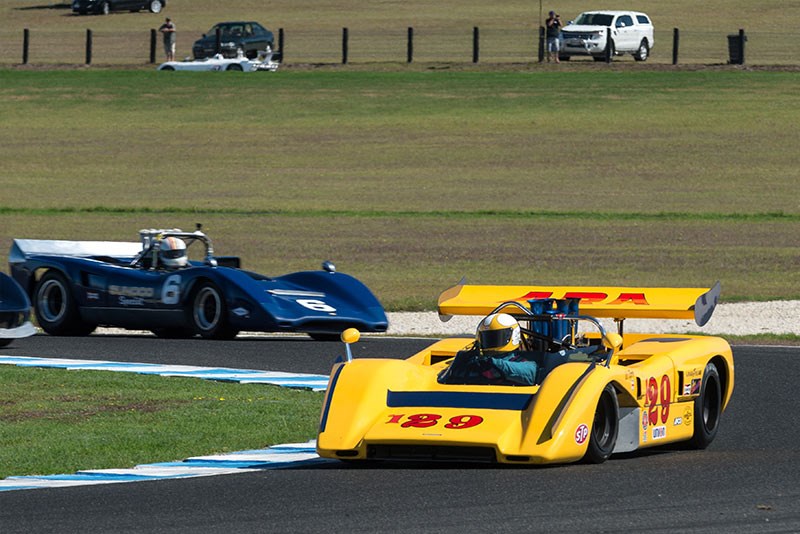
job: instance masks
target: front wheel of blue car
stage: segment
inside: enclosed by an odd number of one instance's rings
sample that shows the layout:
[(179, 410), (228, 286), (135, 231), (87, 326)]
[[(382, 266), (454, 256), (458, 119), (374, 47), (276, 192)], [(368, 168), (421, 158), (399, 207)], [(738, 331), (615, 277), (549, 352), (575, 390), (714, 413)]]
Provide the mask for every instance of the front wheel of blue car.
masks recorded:
[(190, 319), (192, 326), (196, 333), (207, 339), (233, 339), (239, 332), (228, 325), (226, 302), (219, 288), (211, 282), (204, 282), (196, 288), (191, 299)]
[(74, 336), (88, 335), (95, 329), (95, 325), (84, 323), (81, 318), (77, 303), (70, 289), (70, 285), (61, 273), (52, 270), (46, 272), (41, 278), (36, 286), (34, 298), (34, 308), (37, 321), (44, 331), (51, 335)]
[(583, 460), (588, 463), (602, 463), (608, 459), (613, 452), (617, 439), (619, 424), (619, 407), (616, 392), (612, 384), (608, 384), (604, 389), (598, 401), (590, 434), (588, 447)]

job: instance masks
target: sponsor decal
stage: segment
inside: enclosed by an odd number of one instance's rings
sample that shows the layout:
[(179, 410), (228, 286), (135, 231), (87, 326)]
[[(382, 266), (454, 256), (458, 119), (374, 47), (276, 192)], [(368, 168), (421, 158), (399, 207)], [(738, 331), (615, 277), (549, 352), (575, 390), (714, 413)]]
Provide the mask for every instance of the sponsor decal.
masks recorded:
[(666, 437), (666, 426), (656, 426), (658, 427), (653, 427), (652, 432), (652, 436), (654, 441), (655, 440), (662, 439)]
[(685, 373), (687, 377), (699, 377), (702, 375), (702, 371), (699, 369), (695, 368)]
[(685, 425), (690, 426), (692, 423), (693, 412), (692, 408), (688, 407), (687, 407), (684, 412), (683, 419)]
[[(429, 428), (439, 425), (442, 415), (438, 414), (425, 413), (408, 415), (404, 414), (389, 414), (389, 419), (385, 424), (399, 424), (401, 428)], [(452, 429), (456, 430), (470, 428), (480, 425), (484, 421), (483, 417), (476, 415), (458, 415), (449, 418), (442, 426), (447, 429)], [(440, 435), (438, 434), (423, 434), (426, 435)]]
[(683, 424), (683, 421), (681, 417), (676, 417), (673, 422), (673, 426), (679, 426)]
[(154, 296), (154, 289), (151, 287), (145, 287), (127, 286), (109, 285), (109, 294), (127, 297), (149, 298)]
[(134, 298), (122, 296), (119, 296), (118, 299), (120, 305), (125, 306), (144, 306), (144, 299), (140, 298)]
[(684, 387), (683, 391), (683, 395), (690, 395), (691, 393), (691, 385), (689, 384), (685, 384)]
[(606, 305), (621, 305), (629, 303), (636, 305), (649, 305), (644, 293), (621, 293), (610, 301), (611, 296), (603, 292), (590, 292), (574, 291), (566, 292), (562, 297), (553, 297), (554, 292), (550, 291), (533, 291), (512, 300), (521, 301), (535, 300), (549, 298), (560, 298), (567, 299), (576, 298), (581, 299), (581, 305), (600, 303), (606, 301)]
[(694, 379), (691, 381), (690, 394), (695, 395), (700, 393), (702, 379)]
[(249, 317), (250, 313), (246, 308), (240, 307), (238, 307), (232, 310), (232, 311), (236, 316), (241, 317)]
[(582, 424), (577, 427), (575, 434), (575, 442), (579, 445), (583, 444), (586, 440), (589, 434), (589, 430), (587, 424)]
[(645, 432), (646, 431), (649, 425), (649, 416), (647, 411), (643, 411), (642, 416), (642, 428)]
[(96, 292), (91, 292), (87, 291), (86, 294), (87, 301), (88, 300), (99, 300), (100, 298), (99, 294)]

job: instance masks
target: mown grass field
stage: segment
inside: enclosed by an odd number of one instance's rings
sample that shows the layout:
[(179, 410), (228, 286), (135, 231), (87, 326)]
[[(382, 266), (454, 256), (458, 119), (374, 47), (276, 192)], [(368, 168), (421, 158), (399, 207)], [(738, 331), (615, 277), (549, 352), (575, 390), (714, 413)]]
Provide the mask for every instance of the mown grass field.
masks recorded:
[(326, 258), (365, 281), (389, 309), (431, 309), (439, 292), (464, 276), (474, 283), (531, 283), (661, 285), (702, 285), (722, 280), (724, 300), (792, 298), (800, 297), (800, 194), (796, 140), (800, 131), (798, 73), (772, 72), (646, 72), (589, 70), (569, 73), (481, 72), (284, 72), (274, 76), (210, 76), (205, 74), (107, 71), (4, 72), (0, 94), (2, 181), (5, 187), (0, 206), (0, 260), (14, 237), (37, 238), (135, 240), (139, 228), (205, 225), (220, 254), (239, 254), (249, 268), (271, 274), (316, 267)]

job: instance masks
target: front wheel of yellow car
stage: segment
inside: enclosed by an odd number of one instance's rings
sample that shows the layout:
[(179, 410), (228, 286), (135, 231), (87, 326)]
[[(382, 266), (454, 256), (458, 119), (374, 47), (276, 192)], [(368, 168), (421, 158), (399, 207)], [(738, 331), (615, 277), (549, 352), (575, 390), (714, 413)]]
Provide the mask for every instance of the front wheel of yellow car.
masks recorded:
[(587, 463), (601, 463), (607, 460), (613, 452), (617, 438), (619, 426), (619, 408), (617, 396), (613, 385), (608, 384), (602, 392), (596, 409), (590, 434), (588, 447), (583, 459)]
[(690, 442), (691, 447), (698, 449), (705, 449), (714, 439), (718, 430), (722, 404), (722, 393), (720, 377), (717, 368), (713, 363), (708, 363), (705, 369), (702, 380), (700, 394), (694, 401), (694, 434)]

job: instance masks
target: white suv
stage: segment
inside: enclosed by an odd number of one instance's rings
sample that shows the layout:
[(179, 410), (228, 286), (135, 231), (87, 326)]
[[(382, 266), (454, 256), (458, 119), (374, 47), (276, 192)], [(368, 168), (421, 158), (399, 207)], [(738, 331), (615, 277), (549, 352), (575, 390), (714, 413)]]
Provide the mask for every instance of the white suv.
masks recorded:
[(654, 44), (654, 31), (650, 18), (644, 13), (629, 11), (591, 11), (582, 13), (574, 20), (562, 29), (562, 41), (559, 55), (560, 59), (568, 60), (572, 56), (591, 56), (597, 61), (605, 60), (607, 34), (610, 33), (612, 56), (629, 53), (638, 61), (644, 61), (649, 56)]

